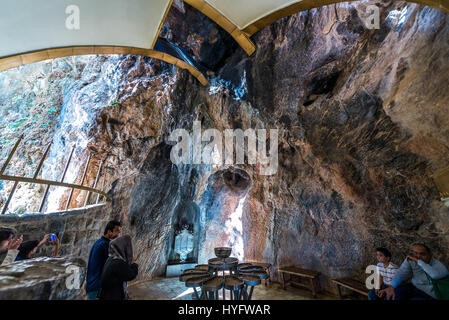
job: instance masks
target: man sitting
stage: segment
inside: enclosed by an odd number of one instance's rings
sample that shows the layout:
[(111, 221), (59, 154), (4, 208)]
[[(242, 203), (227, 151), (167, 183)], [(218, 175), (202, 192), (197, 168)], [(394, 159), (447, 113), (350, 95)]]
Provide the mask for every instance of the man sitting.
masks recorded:
[[(407, 256), (393, 278), (392, 285), (383, 290), (386, 294), (388, 300), (432, 300), (437, 298), (428, 277), (436, 280), (444, 278), (449, 275), (447, 268), (439, 261), (432, 258), (431, 250), (426, 245), (419, 243), (413, 245), (413, 256)], [(412, 276), (411, 283), (405, 283), (410, 276)]]

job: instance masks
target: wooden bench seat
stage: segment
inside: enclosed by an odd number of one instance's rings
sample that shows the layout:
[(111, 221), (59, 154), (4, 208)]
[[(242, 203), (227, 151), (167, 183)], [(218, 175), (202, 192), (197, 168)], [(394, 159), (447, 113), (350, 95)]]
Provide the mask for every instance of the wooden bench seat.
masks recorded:
[(338, 293), (341, 300), (343, 296), (341, 292), (341, 287), (344, 287), (360, 294), (367, 296), (369, 291), (366, 287), (365, 284), (357, 280), (349, 278), (342, 278), (338, 279), (332, 279), (332, 281), (337, 285)]
[[(289, 266), (287, 267), (282, 267), (277, 271), (279, 271), (283, 289), (286, 290), (286, 284), (290, 283), (294, 285), (307, 288), (311, 290), (314, 298), (320, 289), (319, 282), (319, 276), (321, 273), (317, 271), (305, 269), (293, 266)], [(294, 276), (308, 279), (310, 284), (306, 285), (298, 282), (292, 281), (292, 276)], [(286, 274), (290, 274), (290, 280), (286, 281)]]

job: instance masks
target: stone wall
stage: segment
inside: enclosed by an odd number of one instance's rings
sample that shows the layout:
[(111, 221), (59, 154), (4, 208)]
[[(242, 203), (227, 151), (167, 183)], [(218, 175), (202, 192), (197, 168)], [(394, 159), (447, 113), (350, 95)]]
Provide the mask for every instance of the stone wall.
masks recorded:
[[(24, 241), (29, 240), (41, 240), (46, 233), (55, 233), (59, 238), (61, 242), (59, 256), (66, 256), (71, 255), (79, 257), (87, 262), (89, 252), (95, 241), (103, 234), (104, 228), (108, 221), (109, 217), (104, 209), (105, 205), (101, 204), (79, 209), (74, 209), (63, 212), (59, 212), (46, 214), (28, 214), (20, 216), (16, 215), (8, 215), (0, 216), (0, 226), (15, 227), (19, 235), (23, 235)], [(37, 256), (51, 256), (53, 247), (49, 245), (45, 245), (38, 250)]]
[[(41, 258), (31, 259), (10, 264), (4, 266), (0, 266), (0, 300), (85, 300), (86, 298), (82, 286), (84, 281), (86, 270), (86, 266), (85, 262), (77, 258), (53, 258), (39, 257)], [(80, 281), (75, 280), (77, 275)]]

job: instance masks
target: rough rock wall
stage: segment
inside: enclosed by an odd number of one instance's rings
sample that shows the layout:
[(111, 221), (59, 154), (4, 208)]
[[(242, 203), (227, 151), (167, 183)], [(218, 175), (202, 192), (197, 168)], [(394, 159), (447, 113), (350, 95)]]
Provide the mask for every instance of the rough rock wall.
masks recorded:
[[(46, 233), (55, 233), (60, 240), (60, 248), (58, 256), (74, 256), (83, 259), (87, 264), (90, 250), (95, 242), (103, 235), (104, 228), (109, 220), (104, 204), (80, 209), (76, 209), (65, 212), (59, 212), (47, 214), (28, 214), (20, 216), (16, 215), (6, 215), (0, 216), (0, 225), (16, 228), (18, 235), (23, 235), (24, 241), (31, 240), (41, 240)], [(53, 246), (45, 245), (38, 250), (37, 256), (51, 256), (53, 252)]]
[[(141, 171), (130, 178), (118, 180), (113, 191), (112, 214), (128, 219), (138, 217), (146, 223), (145, 232), (139, 225), (129, 224), (130, 230), (140, 237), (138, 246), (139, 262), (146, 265), (141, 278), (162, 274), (173, 208), (180, 197), (179, 184), (189, 178), (191, 171), (170, 165), (164, 144), (171, 129), (180, 128), (191, 130), (193, 120), (201, 119), (203, 128), (280, 128), (279, 169), (276, 175), (269, 177), (260, 176), (254, 166), (237, 166), (249, 175), (251, 184), (243, 209), (242, 221), (245, 259), (270, 261), (275, 266), (294, 264), (322, 271), (325, 276), (353, 276), (363, 279), (365, 266), (375, 262), (374, 247), (381, 245), (391, 248), (396, 263), (400, 263), (414, 241), (422, 241), (434, 248), (435, 256), (448, 264), (447, 250), (448, 240), (447, 208), (439, 201), (438, 193), (430, 177), (435, 170), (447, 165), (447, 99), (448, 73), (443, 62), (447, 59), (449, 33), (448, 16), (437, 9), (398, 2), (383, 2), (381, 30), (367, 30), (362, 20), (367, 2), (329, 6), (293, 15), (262, 30), (253, 37), (258, 49), (253, 57), (247, 57), (239, 48), (230, 56), (210, 88), (201, 88), (188, 74), (180, 73), (164, 88), (157, 79), (150, 83), (140, 82), (146, 89), (137, 88), (118, 106), (107, 110), (108, 119), (126, 119), (114, 124), (114, 131), (128, 137), (124, 150), (133, 150), (128, 159), (153, 161), (151, 174)], [(209, 178), (222, 168), (194, 164), (197, 177), (195, 200), (202, 210), (201, 216), (231, 217), (239, 199), (227, 190), (208, 185)], [(137, 210), (132, 200), (145, 195), (160, 195), (160, 187), (165, 187), (164, 197), (154, 197), (148, 205)], [(207, 247), (222, 244), (224, 236), (208, 237)], [(159, 116), (141, 114), (152, 107)], [(148, 143), (153, 137), (147, 127), (159, 133), (152, 143)], [(218, 220), (208, 226), (225, 225), (226, 219)], [(132, 70), (143, 68), (137, 58)], [(217, 201), (207, 198), (208, 191)], [(130, 118), (139, 119), (136, 126)], [(159, 156), (151, 154), (158, 149)], [(158, 108), (162, 103), (169, 107)]]
[(374, 248), (381, 245), (389, 247), (394, 255), (393, 260), (398, 264), (410, 250), (410, 244), (417, 240), (429, 244), (437, 257), (448, 263), (448, 210), (439, 200), (438, 193), (430, 177), (433, 171), (447, 165), (447, 131), (440, 126), (448, 123), (447, 102), (448, 70), (443, 61), (447, 61), (449, 28), (447, 15), (440, 11), (416, 5), (395, 2), (384, 9), (381, 30), (370, 31), (363, 27), (364, 3), (332, 6), (295, 15), (266, 28), (256, 35), (257, 51), (253, 58), (238, 58), (235, 66), (229, 65), (224, 73), (231, 76), (247, 74), (248, 100), (260, 110), (264, 119), (275, 116), (270, 122), (287, 130), (280, 147), (280, 171), (271, 183), (261, 180), (255, 182), (246, 206), (247, 257), (272, 261), (275, 265), (298, 264), (319, 270), (329, 276), (352, 275), (363, 279), (364, 267), (374, 261)]
[[(42, 257), (9, 264), (5, 266), (0, 266), (0, 300), (85, 300), (86, 297), (82, 286), (84, 282), (86, 271), (86, 264), (83, 260), (75, 258), (46, 258)], [(74, 277), (78, 277), (77, 281)], [(79, 283), (79, 288), (76, 287)]]
[[(114, 86), (114, 102), (107, 104), (106, 94), (87, 101), (94, 106), (97, 98), (103, 105), (92, 113), (88, 147), (100, 159), (104, 158), (109, 171), (107, 185), (111, 185), (107, 214), (125, 221), (125, 231), (134, 237), (137, 262), (141, 265), (139, 279), (163, 275), (167, 261), (176, 206), (185, 201), (194, 201), (200, 208), (201, 236), (204, 240), (199, 262), (204, 264), (214, 246), (229, 245), (237, 247), (242, 240), (245, 259), (269, 261), (276, 267), (289, 263), (319, 270), (326, 276), (352, 276), (363, 279), (365, 267), (375, 262), (375, 246), (388, 246), (394, 254), (393, 262), (400, 263), (412, 242), (421, 241), (431, 245), (437, 258), (448, 264), (448, 210), (439, 200), (438, 193), (430, 177), (434, 171), (448, 164), (448, 88), (449, 16), (439, 10), (412, 4), (387, 1), (381, 3), (381, 30), (367, 30), (363, 23), (366, 5), (376, 2), (368, 1), (328, 6), (293, 15), (263, 29), (253, 37), (258, 49), (253, 56), (247, 57), (219, 27), (186, 5), (172, 8), (162, 35), (189, 49), (198, 60), (211, 69), (211, 87), (202, 87), (185, 71), (141, 57), (127, 56), (100, 59), (93, 64), (99, 72), (88, 73), (101, 84), (113, 74), (119, 76)], [(177, 127), (191, 131), (193, 120), (200, 120), (204, 129), (279, 128), (279, 167), (275, 176), (261, 176), (256, 166), (172, 165), (168, 135)], [(227, 177), (238, 169), (248, 183), (236, 188)], [(233, 221), (243, 198), (241, 220)], [(225, 227), (241, 223), (241, 231)]]

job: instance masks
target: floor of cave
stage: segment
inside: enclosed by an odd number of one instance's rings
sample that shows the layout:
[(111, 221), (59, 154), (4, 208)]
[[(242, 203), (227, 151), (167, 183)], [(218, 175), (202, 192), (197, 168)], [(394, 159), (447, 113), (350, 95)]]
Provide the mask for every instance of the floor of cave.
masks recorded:
[[(178, 276), (174, 278), (159, 278), (151, 280), (141, 281), (129, 284), (128, 293), (131, 299), (136, 300), (193, 300), (193, 289), (185, 287), (184, 283), (178, 280)], [(334, 300), (338, 298), (326, 292), (317, 294), (317, 298), (313, 298), (312, 293), (305, 289), (288, 286), (284, 291), (279, 283), (271, 282), (266, 286), (263, 284), (255, 287), (252, 300)], [(229, 291), (226, 291), (226, 299), (229, 300)], [(222, 298), (222, 290), (220, 290), (220, 301)]]

